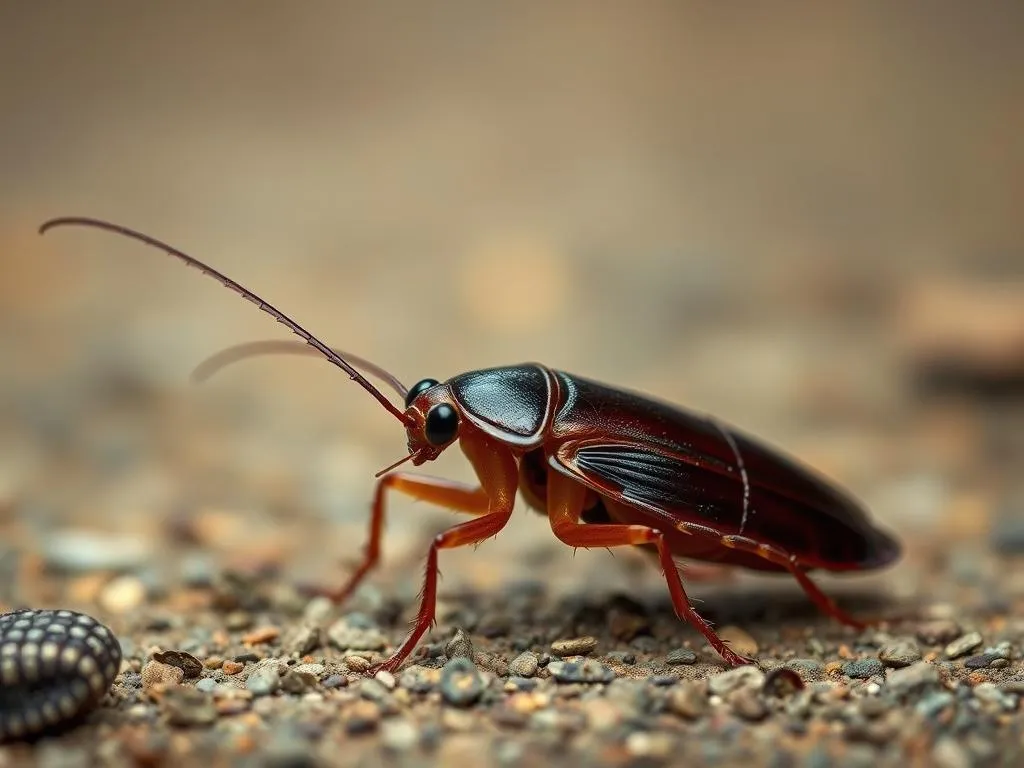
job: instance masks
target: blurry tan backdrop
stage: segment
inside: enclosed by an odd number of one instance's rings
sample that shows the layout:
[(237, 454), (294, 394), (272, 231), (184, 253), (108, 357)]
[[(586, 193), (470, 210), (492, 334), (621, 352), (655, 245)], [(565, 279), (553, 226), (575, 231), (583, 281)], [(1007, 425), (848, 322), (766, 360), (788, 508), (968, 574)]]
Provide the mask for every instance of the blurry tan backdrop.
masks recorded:
[[(1024, 226), (1024, 6), (1018, 3), (824, 4), (183, 2), (0, 3), (0, 357), (3, 361), (0, 496), (24, 536), (48, 522), (150, 533), (181, 509), (239, 508), (229, 552), (261, 536), (282, 543), (292, 525), (297, 539), (329, 559), (356, 552), (376, 468), (402, 455), (404, 440), (389, 417), (327, 364), (286, 358), (249, 362), (196, 391), (186, 384), (192, 365), (228, 343), (286, 336), (272, 320), (205, 278), (144, 247), (85, 229), (34, 234), (43, 219), (68, 213), (106, 217), (166, 239), (251, 286), (329, 342), (377, 361), (407, 381), (531, 358), (705, 409), (795, 451), (852, 487), (893, 527), (922, 531), (917, 521), (947, 512), (958, 487), (983, 502), (990, 476), (956, 471), (975, 421), (956, 410), (934, 430), (920, 428), (908, 389), (904, 338), (915, 331), (915, 297), (980, 278), (995, 286), (1020, 285)], [(496, 552), (551, 538), (543, 521), (516, 521), (509, 542), (487, 544)], [(422, 508), (397, 503), (391, 529), (400, 537)], [(466, 478), (462, 456), (448, 456), (428, 471)]]

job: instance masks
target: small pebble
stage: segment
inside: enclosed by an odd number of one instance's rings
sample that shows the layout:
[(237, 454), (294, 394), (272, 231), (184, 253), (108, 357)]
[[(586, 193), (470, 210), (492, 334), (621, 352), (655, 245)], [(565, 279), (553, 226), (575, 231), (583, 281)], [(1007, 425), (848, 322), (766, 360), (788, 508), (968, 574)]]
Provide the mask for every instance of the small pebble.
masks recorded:
[(984, 649), (984, 653), (994, 654), (1004, 659), (1009, 660), (1012, 656), (1012, 644), (1008, 641), (1002, 641), (996, 645)]
[(468, 707), (475, 703), (480, 697), (484, 689), (484, 682), (476, 666), (467, 658), (455, 658), (445, 664), (441, 671), (440, 680), (440, 688), (443, 699), (448, 703), (460, 707)]
[(372, 665), (370, 661), (362, 656), (352, 655), (345, 657), (344, 662), (349, 671), (356, 673), (361, 673), (369, 670)]
[(551, 652), (556, 655), (561, 657), (572, 656), (584, 656), (589, 654), (595, 650), (597, 643), (596, 639), (591, 636), (585, 636), (576, 638), (557, 640), (551, 644)]
[(921, 660), (922, 656), (920, 649), (914, 641), (909, 639), (899, 639), (886, 644), (882, 648), (879, 653), (879, 659), (886, 666), (892, 668), (903, 668)]
[(280, 685), (281, 689), (288, 693), (296, 695), (301, 694), (313, 689), (317, 683), (317, 677), (308, 673), (301, 672), (294, 668), (286, 670), (280, 677)]
[(445, 655), (449, 660), (457, 658), (474, 659), (474, 650), (472, 642), (470, 638), (461, 628), (457, 628), (452, 637), (445, 646)]
[(524, 651), (515, 658), (509, 665), (509, 670), (511, 674), (519, 677), (529, 678), (534, 676), (538, 669), (538, 660), (536, 655), (528, 651)]
[(905, 695), (940, 683), (941, 677), (937, 665), (922, 661), (901, 669), (890, 670), (884, 685), (885, 689), (897, 695)]
[(201, 691), (188, 687), (178, 687), (167, 691), (162, 699), (160, 705), (170, 724), (174, 726), (203, 726), (212, 724), (217, 720), (218, 711), (209, 695)]
[(697, 654), (692, 650), (685, 648), (678, 648), (669, 652), (666, 657), (666, 663), (670, 665), (685, 665), (694, 664), (697, 659)]
[(680, 680), (679, 676), (674, 674), (655, 674), (650, 677), (649, 680), (652, 685), (659, 687), (666, 687), (674, 684)]
[(265, 644), (277, 639), (280, 634), (280, 628), (272, 626), (264, 626), (251, 631), (242, 636), (242, 642), (247, 645)]
[(231, 660), (225, 660), (221, 668), (226, 675), (233, 675), (239, 673), (245, 668), (244, 664)]
[(617, 650), (613, 650), (605, 654), (607, 659), (612, 662), (627, 665), (633, 665), (636, 661), (636, 655), (632, 652)]
[(732, 694), (729, 698), (729, 704), (735, 714), (748, 721), (756, 722), (764, 719), (770, 713), (767, 704), (753, 689), (743, 688)]
[(999, 661), (1007, 661), (1000, 654), (994, 653), (984, 653), (968, 657), (964, 661), (964, 666), (969, 669), (981, 669), (993, 666), (993, 663)]
[(182, 669), (185, 679), (189, 679), (198, 678), (201, 674), (203, 669), (203, 665), (197, 658), (186, 652), (182, 651), (170, 650), (171, 651), (156, 652), (152, 654), (152, 658), (156, 661), (178, 667)]
[(880, 660), (873, 658), (867, 658), (865, 659), (860, 659), (844, 664), (842, 668), (843, 674), (854, 679), (867, 679), (874, 676), (880, 676), (884, 674), (884, 666)]
[(334, 610), (335, 604), (329, 597), (321, 595), (312, 598), (306, 605), (303, 610), (303, 620), (310, 625), (317, 625), (326, 621)]
[(805, 685), (803, 678), (793, 669), (785, 667), (777, 667), (767, 672), (762, 689), (766, 695), (778, 698), (785, 698), (803, 689)]
[(412, 665), (402, 671), (399, 682), (401, 687), (415, 693), (426, 693), (435, 689), (440, 681), (440, 669), (427, 667), (420, 665)]
[(533, 678), (529, 678), (512, 676), (506, 681), (506, 690), (510, 689), (513, 691), (531, 691), (536, 689), (538, 684), (537, 680)]
[(250, 674), (246, 681), (246, 688), (257, 696), (263, 696), (271, 694), (278, 690), (281, 684), (281, 675), (278, 668), (278, 664), (275, 662), (256, 669)]
[(949, 643), (945, 648), (945, 656), (950, 659), (955, 659), (965, 655), (978, 648), (983, 644), (983, 639), (979, 632), (970, 632)]
[(176, 685), (182, 682), (184, 678), (184, 671), (179, 667), (174, 666), (157, 661), (149, 661), (143, 668), (141, 674), (141, 679), (143, 690), (149, 691), (159, 684), (165, 684)]
[(391, 718), (384, 721), (381, 727), (381, 742), (384, 749), (395, 752), (405, 752), (415, 747), (419, 739), (419, 734), (415, 724), (406, 718)]
[(587, 659), (581, 662), (553, 661), (547, 666), (553, 676), (559, 683), (608, 683), (615, 679), (615, 672), (599, 662), (592, 659)]
[(375, 731), (380, 723), (381, 717), (380, 707), (372, 701), (363, 699), (357, 701), (345, 711), (345, 729), (351, 735), (360, 735)]
[(919, 640), (928, 645), (936, 645), (950, 642), (961, 635), (961, 630), (959, 625), (951, 619), (935, 619), (935, 620), (920, 624), (917, 628), (916, 634)]
[(316, 626), (307, 625), (298, 628), (287, 640), (286, 647), (303, 656), (311, 653), (321, 646), (322, 642), (322, 633), (320, 628)]
[(478, 668), (488, 671), (500, 677), (508, 676), (509, 668), (508, 664), (502, 656), (483, 652), (477, 652), (474, 657), (474, 661)]
[(693, 720), (704, 716), (710, 709), (710, 704), (704, 691), (698, 684), (686, 681), (673, 688), (668, 695), (667, 704), (670, 711), (684, 718)]
[(745, 665), (716, 674), (710, 677), (708, 681), (709, 690), (716, 695), (725, 696), (733, 692), (744, 688), (759, 689), (763, 686), (766, 675), (762, 670), (752, 665)]

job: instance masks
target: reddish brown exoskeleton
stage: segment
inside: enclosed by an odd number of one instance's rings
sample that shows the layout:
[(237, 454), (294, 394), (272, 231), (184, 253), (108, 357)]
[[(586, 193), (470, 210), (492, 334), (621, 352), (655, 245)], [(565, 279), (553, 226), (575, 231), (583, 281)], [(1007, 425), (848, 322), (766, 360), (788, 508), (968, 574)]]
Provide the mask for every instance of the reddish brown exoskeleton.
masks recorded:
[[(426, 378), (407, 390), (393, 375), (366, 361), (327, 346), (273, 306), (214, 269), (172, 247), (136, 231), (90, 218), (59, 218), (43, 224), (41, 232), (60, 225), (93, 226), (127, 236), (161, 249), (214, 278), (277, 319), (371, 394), (401, 423), (407, 433), (408, 455), (379, 474), (364, 561), (343, 587), (327, 592), (336, 602), (345, 600), (378, 561), (387, 493), (394, 490), (474, 517), (436, 536), (429, 548), (420, 609), (410, 635), (379, 668), (395, 671), (434, 622), (439, 550), (482, 542), (501, 531), (511, 517), (517, 492), (548, 518), (554, 535), (568, 546), (585, 548), (635, 546), (651, 549), (660, 561), (677, 615), (693, 624), (731, 666), (750, 662), (730, 649), (689, 603), (674, 556), (791, 574), (822, 611), (849, 625), (863, 625), (840, 609), (807, 577), (808, 570), (860, 571), (885, 567), (901, 554), (894, 538), (875, 526), (857, 500), (795, 460), (714, 419), (637, 394), (534, 363), (472, 371), (441, 382)], [(474, 468), (479, 487), (404, 473), (386, 473), (409, 460), (416, 466), (435, 459), (456, 441)], [(230, 349), (198, 370), (202, 377), (228, 362), (253, 354), (290, 349), (286, 342), (267, 342)], [(386, 381), (405, 402), (399, 409), (355, 368)]]

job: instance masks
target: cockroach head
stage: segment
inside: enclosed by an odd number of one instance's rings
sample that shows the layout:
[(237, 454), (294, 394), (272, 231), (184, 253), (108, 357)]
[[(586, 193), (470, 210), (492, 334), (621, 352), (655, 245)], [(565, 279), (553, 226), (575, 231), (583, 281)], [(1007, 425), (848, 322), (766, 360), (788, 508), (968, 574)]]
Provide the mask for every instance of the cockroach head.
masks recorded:
[(418, 465), (436, 458), (446, 448), (458, 438), (460, 429), (460, 417), (449, 387), (433, 379), (427, 378), (420, 381), (410, 388), (406, 397), (406, 416), (411, 422), (407, 427), (409, 452), (413, 457), (413, 463)]

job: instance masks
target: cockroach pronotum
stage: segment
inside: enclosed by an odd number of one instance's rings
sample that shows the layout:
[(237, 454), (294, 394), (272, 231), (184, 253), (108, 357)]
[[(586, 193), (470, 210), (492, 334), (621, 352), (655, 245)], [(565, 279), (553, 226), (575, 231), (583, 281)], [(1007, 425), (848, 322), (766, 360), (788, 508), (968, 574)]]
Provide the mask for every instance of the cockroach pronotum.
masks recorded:
[[(462, 373), (442, 382), (427, 377), (408, 389), (380, 367), (326, 345), (275, 307), (219, 272), (175, 248), (139, 232), (94, 218), (66, 217), (43, 223), (40, 233), (64, 224), (96, 227), (138, 240), (172, 255), (240, 294), (302, 338), (311, 350), (297, 342), (272, 342), (235, 348), (199, 367), (200, 376), (247, 355), (292, 348), (319, 353), (372, 395), (406, 429), (408, 454), (378, 474), (364, 559), (342, 587), (324, 591), (336, 602), (344, 601), (378, 562), (387, 495), (391, 490), (474, 517), (437, 535), (429, 546), (420, 607), (412, 631), (393, 654), (374, 669), (396, 670), (434, 623), (439, 550), (482, 542), (500, 532), (510, 519), (517, 493), (549, 520), (554, 535), (567, 546), (589, 548), (642, 546), (658, 557), (677, 616), (692, 623), (730, 666), (752, 663), (729, 648), (690, 604), (673, 557), (682, 557), (792, 575), (820, 610), (849, 626), (865, 626), (835, 605), (809, 578), (808, 570), (861, 571), (882, 568), (899, 558), (901, 547), (892, 536), (876, 527), (857, 500), (798, 461), (710, 417), (533, 362)], [(457, 441), (476, 473), (479, 487), (392, 470), (408, 461), (417, 466), (433, 460)], [(356, 369), (387, 382), (404, 402), (399, 408)]]

